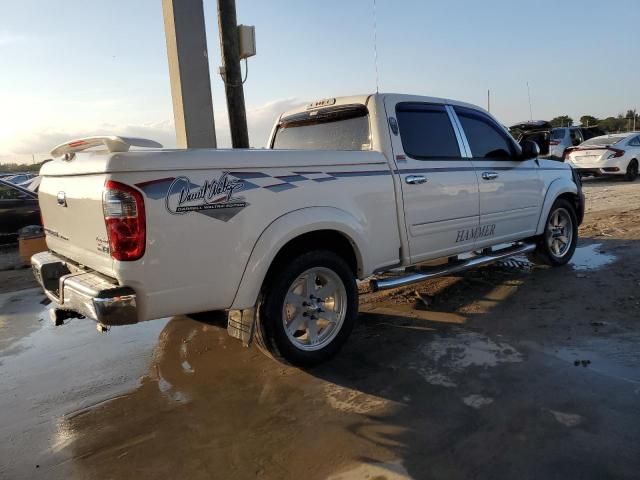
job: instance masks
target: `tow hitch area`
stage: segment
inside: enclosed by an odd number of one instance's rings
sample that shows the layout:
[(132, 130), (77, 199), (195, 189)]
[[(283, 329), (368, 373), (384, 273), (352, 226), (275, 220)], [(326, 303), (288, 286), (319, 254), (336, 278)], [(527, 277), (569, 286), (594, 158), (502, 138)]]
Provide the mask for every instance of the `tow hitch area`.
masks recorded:
[(78, 318), (82, 319), (86, 317), (76, 312), (71, 311), (58, 308), (51, 308), (49, 311), (49, 316), (54, 326), (60, 326), (64, 325), (64, 321), (71, 318)]

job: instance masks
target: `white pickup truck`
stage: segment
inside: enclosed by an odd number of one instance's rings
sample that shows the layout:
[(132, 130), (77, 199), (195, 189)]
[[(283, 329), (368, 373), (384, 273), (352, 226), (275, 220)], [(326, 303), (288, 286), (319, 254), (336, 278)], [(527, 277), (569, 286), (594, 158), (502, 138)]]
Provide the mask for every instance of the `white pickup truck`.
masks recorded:
[[(357, 279), (370, 279), (373, 289), (392, 288), (482, 265), (513, 255), (527, 253), (550, 265), (564, 265), (573, 255), (585, 206), (579, 178), (566, 164), (538, 159), (536, 143), (517, 144), (504, 127), (482, 108), (446, 99), (394, 94), (375, 94), (322, 100), (281, 115), (274, 127), (266, 150), (169, 150), (160, 148), (129, 150), (129, 146), (158, 147), (155, 142), (117, 137), (93, 137), (59, 145), (52, 153), (61, 158), (43, 165), (40, 201), (49, 251), (32, 257), (36, 277), (54, 304), (53, 317), (59, 324), (69, 316), (86, 316), (105, 326), (129, 324), (167, 316), (215, 310), (228, 310), (228, 332), (248, 344), (253, 340), (271, 354), (302, 366), (317, 363), (335, 354), (348, 337), (358, 314)], [(447, 260), (436, 267), (418, 265), (436, 259)], [(381, 272), (393, 272), (382, 280), (374, 277)], [(102, 150), (86, 150), (101, 145)]]

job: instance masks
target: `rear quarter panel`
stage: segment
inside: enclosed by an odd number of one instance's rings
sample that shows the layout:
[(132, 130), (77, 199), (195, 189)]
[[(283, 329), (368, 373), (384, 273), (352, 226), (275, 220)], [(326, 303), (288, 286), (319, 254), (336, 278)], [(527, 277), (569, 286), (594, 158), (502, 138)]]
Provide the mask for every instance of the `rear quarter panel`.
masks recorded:
[[(292, 211), (325, 207), (348, 213), (353, 225), (370, 244), (362, 252), (363, 274), (397, 262), (399, 246), (396, 206), (391, 173), (384, 155), (374, 152), (328, 152), (266, 151), (232, 151), (210, 153), (212, 166), (223, 161), (234, 168), (204, 167), (206, 160), (183, 163), (192, 167), (165, 171), (112, 173), (111, 179), (135, 186), (144, 192), (147, 230), (147, 248), (143, 258), (135, 262), (114, 262), (114, 270), (119, 281), (134, 288), (138, 292), (141, 321), (175, 314), (230, 308), (245, 270), (252, 271), (248, 261), (260, 236), (274, 221)], [(220, 208), (182, 212), (176, 212), (180, 196), (188, 178), (192, 199), (181, 206), (196, 206), (204, 203), (198, 197), (199, 188), (220, 180), (227, 173), (228, 181), (241, 182), (241, 187), (233, 191), (227, 207), (222, 199)], [(344, 221), (336, 216), (335, 229)], [(212, 201), (227, 197), (214, 195)], [(196, 155), (207, 156), (206, 150)], [(314, 220), (312, 214), (308, 219), (311, 224)], [(254, 276), (249, 281), (261, 281)]]

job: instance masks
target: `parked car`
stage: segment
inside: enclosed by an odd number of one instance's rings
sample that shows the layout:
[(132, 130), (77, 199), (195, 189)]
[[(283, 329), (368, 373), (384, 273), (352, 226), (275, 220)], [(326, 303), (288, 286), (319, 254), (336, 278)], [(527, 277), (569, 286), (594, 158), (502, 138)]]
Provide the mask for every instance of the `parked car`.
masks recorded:
[(17, 233), (20, 228), (30, 225), (41, 225), (40, 212), (37, 193), (28, 190), (4, 180), (0, 178), (0, 243), (9, 243), (17, 240)]
[(551, 134), (549, 153), (549, 157), (560, 160), (564, 158), (565, 149), (579, 145), (583, 142), (594, 137), (605, 134), (605, 131), (596, 126), (594, 127), (560, 127), (552, 129)]
[(30, 174), (15, 174), (13, 175), (3, 179), (14, 184), (19, 184), (24, 182), (34, 177), (36, 175)]
[(29, 190), (33, 192), (38, 192), (41, 180), (41, 176), (38, 175), (23, 182), (19, 184), (18, 185)]
[[(53, 303), (51, 313), (58, 325), (69, 315), (81, 315), (105, 325), (122, 325), (173, 315), (214, 310), (228, 310), (228, 333), (248, 344), (253, 340), (269, 354), (299, 365), (316, 364), (334, 355), (348, 338), (358, 315), (357, 280), (390, 271), (396, 274), (371, 280), (374, 291), (397, 287), (491, 263), (502, 258), (529, 253), (538, 262), (553, 266), (565, 265), (573, 255), (585, 207), (580, 181), (568, 164), (538, 159), (538, 145), (527, 140), (519, 146), (505, 128), (483, 108), (457, 101), (420, 96), (378, 93), (317, 101), (279, 116), (266, 150), (128, 150), (130, 146), (160, 146), (152, 141), (108, 136), (74, 140), (54, 148), (53, 157), (65, 156), (42, 166), (40, 199), (49, 251), (32, 256), (34, 274)], [(416, 265), (441, 258), (439, 266)], [(100, 145), (102, 152), (81, 152)]]
[(538, 146), (540, 150), (540, 156), (545, 157), (549, 156), (550, 141), (552, 126), (548, 121), (540, 120), (531, 121), (521, 122), (510, 127), (509, 126), (509, 131), (519, 144), (527, 140), (534, 141)]
[(634, 181), (638, 176), (640, 157), (640, 132), (635, 132), (600, 136), (590, 139), (584, 142), (577, 147), (569, 148), (566, 153), (566, 161), (583, 176), (594, 176), (613, 175), (622, 176), (629, 181)]

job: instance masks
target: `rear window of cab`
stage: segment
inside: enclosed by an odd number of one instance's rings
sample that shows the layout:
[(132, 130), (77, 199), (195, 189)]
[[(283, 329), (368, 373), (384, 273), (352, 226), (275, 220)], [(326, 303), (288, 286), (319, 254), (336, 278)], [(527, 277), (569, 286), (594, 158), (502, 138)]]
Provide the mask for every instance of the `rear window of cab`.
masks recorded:
[(565, 138), (566, 133), (566, 129), (560, 128), (558, 129), (553, 129), (552, 132), (552, 139), (555, 140), (560, 140), (564, 138)]
[(277, 127), (271, 148), (276, 149), (324, 150), (360, 151), (371, 149), (371, 141), (368, 110), (365, 105), (357, 104), (350, 104), (327, 108), (315, 109), (290, 115), (281, 119)]

